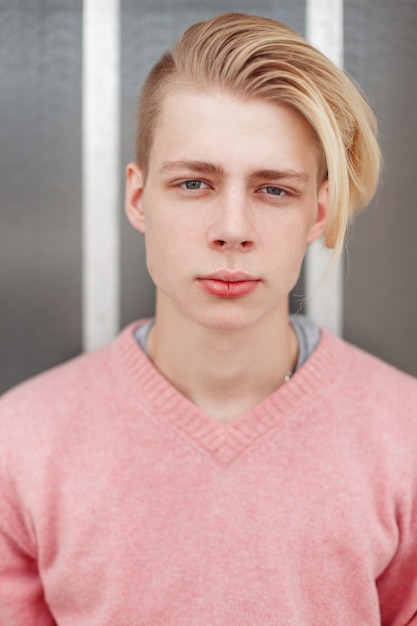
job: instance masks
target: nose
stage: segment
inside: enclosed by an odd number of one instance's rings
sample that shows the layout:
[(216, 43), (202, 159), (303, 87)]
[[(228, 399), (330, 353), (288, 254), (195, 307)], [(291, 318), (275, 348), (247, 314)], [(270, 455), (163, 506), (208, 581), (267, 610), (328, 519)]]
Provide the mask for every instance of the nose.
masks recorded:
[(213, 212), (208, 234), (210, 246), (214, 248), (227, 250), (232, 249), (243, 251), (249, 251), (254, 246), (256, 237), (254, 226), (252, 221), (253, 217), (250, 210), (250, 202), (244, 193), (235, 190), (223, 194), (219, 197)]

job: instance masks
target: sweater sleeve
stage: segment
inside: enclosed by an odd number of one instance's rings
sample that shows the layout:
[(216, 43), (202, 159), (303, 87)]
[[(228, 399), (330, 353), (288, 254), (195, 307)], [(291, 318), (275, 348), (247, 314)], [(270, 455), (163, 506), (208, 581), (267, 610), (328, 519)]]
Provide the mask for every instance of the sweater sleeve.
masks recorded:
[[(33, 486), (32, 482), (25, 487), (27, 474), (33, 475), (35, 483), (37, 474), (33, 462), (29, 461), (33, 446), (31, 440), (27, 437), (28, 431), (27, 423), (20, 420), (21, 416), (19, 394), (10, 392), (2, 397), (0, 404), (0, 626), (54, 626), (55, 622), (45, 601), (42, 584), (37, 565), (37, 550), (33, 535), (30, 531), (31, 522), (24, 494), (31, 493)], [(23, 414), (29, 413), (28, 407), (24, 406)]]
[(21, 544), (12, 537), (2, 516), (0, 514), (0, 626), (27, 626), (31, 624), (38, 626), (54, 626), (55, 623), (44, 600), (43, 592), (35, 558), (26, 551)]
[(413, 510), (408, 519), (399, 519), (399, 526), (400, 537), (396, 554), (386, 570), (382, 573), (377, 582), (382, 620), (382, 626), (417, 626), (417, 509), (413, 506)]
[[(397, 446), (397, 456), (395, 464), (397, 468), (396, 479), (397, 492), (396, 507), (396, 516), (398, 532), (397, 548), (392, 560), (376, 581), (378, 590), (380, 605), (382, 626), (417, 626), (417, 452), (417, 429), (411, 424), (415, 422), (415, 416), (404, 430), (405, 434), (402, 439), (401, 444)], [(415, 412), (410, 411), (411, 416)]]

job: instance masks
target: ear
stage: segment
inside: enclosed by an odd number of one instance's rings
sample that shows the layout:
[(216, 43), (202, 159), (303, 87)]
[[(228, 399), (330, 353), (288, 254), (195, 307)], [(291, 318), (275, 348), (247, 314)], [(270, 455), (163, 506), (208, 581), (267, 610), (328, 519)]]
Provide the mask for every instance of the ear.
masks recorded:
[(132, 226), (141, 233), (145, 233), (145, 217), (143, 209), (143, 200), (144, 178), (142, 169), (135, 163), (130, 163), (126, 169), (125, 211)]
[(308, 237), (308, 243), (312, 242), (322, 235), (325, 230), (327, 224), (329, 193), (329, 183), (327, 179), (322, 182), (319, 188), (317, 198), (317, 209), (315, 219), (310, 229)]

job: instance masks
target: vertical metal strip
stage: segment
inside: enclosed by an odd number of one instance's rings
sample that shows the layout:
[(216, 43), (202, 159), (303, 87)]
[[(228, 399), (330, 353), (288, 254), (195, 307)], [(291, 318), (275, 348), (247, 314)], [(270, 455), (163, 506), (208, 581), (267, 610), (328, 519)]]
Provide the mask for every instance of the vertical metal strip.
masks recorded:
[(83, 349), (90, 350), (97, 348), (111, 340), (119, 331), (119, 293), (120, 289), (119, 268), (120, 261), (119, 246), (119, 176), (120, 170), (119, 73), (119, 0), (83, 0), (83, 146), (82, 163), (83, 185)]
[[(306, 259), (305, 276), (307, 296), (306, 305), (307, 313), (313, 317), (321, 326), (338, 335), (343, 333), (343, 259), (340, 259), (325, 282), (316, 290), (330, 260), (331, 252), (325, 248), (322, 240), (320, 239), (309, 246)], [(339, 67), (343, 68), (343, 0), (306, 0), (306, 35), (308, 40), (325, 54)]]

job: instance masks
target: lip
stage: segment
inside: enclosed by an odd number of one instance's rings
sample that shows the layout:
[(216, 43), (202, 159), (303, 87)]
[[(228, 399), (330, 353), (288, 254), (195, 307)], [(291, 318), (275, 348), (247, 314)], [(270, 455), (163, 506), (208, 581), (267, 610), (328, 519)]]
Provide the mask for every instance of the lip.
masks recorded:
[(213, 295), (224, 298), (235, 298), (244, 296), (255, 290), (261, 281), (253, 276), (243, 272), (237, 271), (222, 270), (199, 278), (199, 282), (203, 289)]
[(225, 270), (220, 270), (210, 274), (200, 277), (200, 279), (205, 280), (217, 280), (227, 282), (255, 281), (259, 281), (259, 279), (254, 276), (241, 271)]

